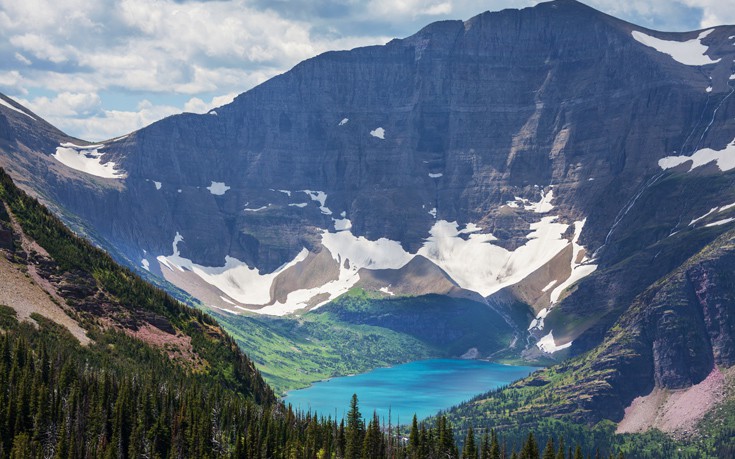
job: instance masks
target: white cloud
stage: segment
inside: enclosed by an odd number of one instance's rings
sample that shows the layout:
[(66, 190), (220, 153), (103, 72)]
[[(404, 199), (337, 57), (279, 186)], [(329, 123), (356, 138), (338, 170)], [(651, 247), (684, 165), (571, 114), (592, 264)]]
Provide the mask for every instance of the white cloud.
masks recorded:
[(200, 114), (205, 113), (213, 109), (227, 104), (233, 101), (237, 94), (235, 93), (231, 93), (226, 95), (213, 97), (208, 103), (198, 97), (194, 97), (187, 101), (183, 108), (185, 112), (198, 113)]
[(43, 115), (46, 120), (64, 131), (86, 140), (101, 141), (116, 137), (124, 133), (132, 132), (168, 116), (184, 112), (203, 114), (214, 108), (224, 105), (232, 101), (237, 94), (233, 93), (212, 97), (208, 102), (196, 97), (191, 98), (181, 107), (170, 105), (156, 105), (146, 99), (142, 100), (134, 110), (103, 110), (101, 99), (96, 93), (64, 93), (50, 98), (44, 96), (31, 99), (17, 98), (19, 102), (35, 113)]
[(448, 15), (453, 11), (453, 1), (435, 0), (372, 0), (367, 2), (366, 9), (377, 17), (385, 19), (396, 20), (405, 20), (406, 16), (410, 17)]
[(101, 107), (101, 98), (95, 93), (74, 93), (65, 92), (57, 94), (54, 98), (43, 97), (39, 97), (29, 101), (24, 99), (21, 103), (37, 113), (44, 113), (57, 119), (64, 117), (88, 117), (99, 114)]
[(620, 17), (647, 27), (659, 30), (689, 30), (735, 23), (735, 0), (651, 0), (628, 2), (622, 2), (618, 0), (589, 0), (588, 4), (612, 15)]
[(67, 117), (50, 117), (50, 121), (65, 131), (78, 133), (77, 136), (87, 140), (100, 141), (116, 137), (123, 133), (132, 132), (161, 119), (182, 112), (181, 108), (164, 105), (157, 106), (144, 99), (139, 105), (136, 111), (108, 110), (103, 111), (99, 116), (87, 118)]
[(685, 5), (695, 8), (701, 8), (703, 12), (700, 24), (701, 29), (724, 24), (735, 24), (735, 1), (731, 0), (682, 0)]
[(9, 88), (16, 88), (21, 90), (21, 93), (24, 93), (22, 89), (21, 83), (23, 79), (19, 71), (13, 70), (12, 71), (0, 72), (0, 88), (7, 90)]
[(24, 65), (30, 65), (32, 62), (27, 58), (25, 56), (18, 52), (16, 52), (14, 56), (16, 60), (23, 64)]

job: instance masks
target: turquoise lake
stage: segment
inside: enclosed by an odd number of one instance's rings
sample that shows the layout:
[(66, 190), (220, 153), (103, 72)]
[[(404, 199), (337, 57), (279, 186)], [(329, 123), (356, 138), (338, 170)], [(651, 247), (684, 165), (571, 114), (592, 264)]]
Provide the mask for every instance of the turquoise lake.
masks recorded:
[(475, 396), (524, 377), (537, 369), (533, 367), (511, 366), (475, 360), (434, 359), (414, 362), (389, 368), (382, 368), (360, 375), (341, 377), (315, 383), (311, 387), (288, 392), (284, 400), (296, 409), (315, 411), (321, 415), (341, 419), (346, 413), (352, 394), (357, 393), (361, 413), (366, 418), (371, 418), (374, 409), (387, 424), (389, 409), (394, 426), (399, 418), (402, 424), (410, 423), (414, 413), (421, 419), (470, 399)]

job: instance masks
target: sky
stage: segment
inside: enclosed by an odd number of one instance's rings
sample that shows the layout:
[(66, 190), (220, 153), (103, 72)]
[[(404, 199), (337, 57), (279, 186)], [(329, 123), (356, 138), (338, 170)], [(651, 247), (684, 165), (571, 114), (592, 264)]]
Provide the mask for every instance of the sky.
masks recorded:
[[(391, 38), (409, 36), (430, 22), (447, 19), (467, 19), (482, 12), (535, 5), (534, 0), (0, 0), (0, 90), (69, 134), (92, 142), (124, 135), (167, 116), (184, 111), (202, 113), (231, 101), (233, 97), (313, 56), (326, 51), (387, 43)], [(655, 30), (682, 31), (735, 23), (735, 0), (586, 0), (586, 4), (623, 19)]]

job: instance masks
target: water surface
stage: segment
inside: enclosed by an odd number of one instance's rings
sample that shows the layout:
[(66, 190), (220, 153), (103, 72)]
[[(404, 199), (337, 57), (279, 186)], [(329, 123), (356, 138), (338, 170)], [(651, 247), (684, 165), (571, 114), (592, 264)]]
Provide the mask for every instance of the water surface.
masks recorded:
[(318, 382), (307, 388), (288, 392), (284, 400), (298, 409), (316, 411), (321, 415), (341, 419), (346, 413), (352, 394), (357, 393), (361, 412), (365, 418), (371, 417), (374, 409), (387, 424), (390, 408), (393, 425), (400, 418), (401, 423), (409, 423), (415, 412), (420, 420), (444, 409), (452, 407), (477, 395), (524, 377), (534, 371), (535, 367), (513, 366), (474, 360), (444, 359), (434, 359), (413, 362), (389, 368), (382, 368), (360, 375), (334, 378), (330, 380)]

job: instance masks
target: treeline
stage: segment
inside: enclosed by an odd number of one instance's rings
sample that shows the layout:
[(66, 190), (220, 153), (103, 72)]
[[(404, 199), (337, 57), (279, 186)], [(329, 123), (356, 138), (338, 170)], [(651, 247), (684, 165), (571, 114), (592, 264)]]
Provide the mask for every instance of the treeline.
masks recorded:
[(360, 414), (357, 397), (353, 397), (346, 420), (340, 422), (308, 413), (297, 413), (279, 403), (262, 406), (214, 382), (209, 384), (189, 374), (157, 352), (122, 334), (95, 335), (96, 342), (87, 348), (80, 346), (65, 329), (39, 316), (33, 316), (39, 328), (29, 323), (18, 323), (11, 308), (0, 307), (0, 324), (4, 329), (0, 343), (0, 458), (117, 458), (136, 457), (159, 458), (280, 458), (313, 459), (333, 458), (360, 459), (400, 458), (547, 459), (587, 459), (579, 449), (566, 451), (563, 443), (548, 456), (549, 446), (541, 455), (533, 436), (517, 451), (499, 442), (493, 431), (477, 442), (470, 429), (461, 452), (455, 441), (454, 430), (445, 417), (439, 417), (431, 427), (415, 421), (407, 438), (397, 428), (382, 425), (375, 414), (367, 423)]

